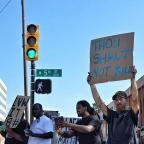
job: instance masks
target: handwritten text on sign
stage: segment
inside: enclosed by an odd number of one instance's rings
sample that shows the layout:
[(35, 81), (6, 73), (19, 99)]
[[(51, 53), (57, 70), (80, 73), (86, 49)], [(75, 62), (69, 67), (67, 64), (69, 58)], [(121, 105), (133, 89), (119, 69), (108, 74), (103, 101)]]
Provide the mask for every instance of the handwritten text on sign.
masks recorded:
[(10, 126), (12, 128), (18, 127), (17, 126), (19, 123), (22, 117), (24, 111), (28, 103), (30, 97), (26, 96), (17, 96), (8, 114), (6, 118), (5, 123), (6, 126)]
[[(60, 136), (59, 135), (57, 144), (76, 144), (77, 142), (76, 141), (76, 137), (72, 137), (68, 139)], [(76, 118), (64, 118), (64, 122), (65, 121), (69, 123), (75, 123), (80, 119)], [(63, 128), (62, 131), (69, 131), (69, 128)]]
[(91, 40), (90, 53), (90, 72), (94, 75), (95, 79), (95, 83), (100, 83), (108, 81), (112, 81), (128, 79), (131, 78), (131, 67), (133, 64), (133, 53), (134, 33), (125, 33), (127, 34), (123, 34), (112, 36), (106, 37), (93, 40)]

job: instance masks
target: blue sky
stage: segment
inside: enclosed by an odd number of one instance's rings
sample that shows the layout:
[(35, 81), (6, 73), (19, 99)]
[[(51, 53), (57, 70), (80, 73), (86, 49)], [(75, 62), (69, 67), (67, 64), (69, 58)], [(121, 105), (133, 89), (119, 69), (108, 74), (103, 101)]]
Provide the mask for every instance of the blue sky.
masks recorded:
[[(61, 115), (72, 117), (76, 116), (75, 106), (77, 101), (83, 99), (88, 100), (91, 104), (94, 103), (89, 86), (86, 80), (87, 74), (89, 70), (90, 44), (90, 40), (102, 37), (131, 32), (135, 32), (134, 43), (134, 64), (138, 71), (136, 78), (137, 80), (144, 74), (143, 62), (144, 46), (143, 42), (144, 36), (144, 1), (140, 0), (139, 1), (133, 0), (59, 0), (25, 0), (25, 16), (26, 24), (38, 24), (40, 27), (39, 54), (39, 60), (35, 64), (37, 69), (62, 69), (63, 75), (62, 77), (49, 78), (52, 80), (52, 93), (48, 95), (39, 95), (35, 94), (35, 102), (41, 103), (45, 109), (54, 110), (58, 110)], [(0, 77), (6, 85), (8, 90), (7, 102), (9, 108), (17, 95), (24, 95), (23, 70), (22, 32), (21, 15), (21, 0), (11, 0), (8, 6), (0, 14), (0, 68), (1, 66)], [(130, 84), (130, 80), (122, 80), (124, 81), (110, 82), (98, 84), (98, 91), (107, 105), (111, 100), (111, 96), (118, 90), (124, 90), (128, 88)], [(0, 11), (4, 6), (8, 0), (0, 0)], [(30, 62), (28, 62), (28, 83), (30, 83)], [(30, 95), (30, 86), (28, 86), (29, 93)]]

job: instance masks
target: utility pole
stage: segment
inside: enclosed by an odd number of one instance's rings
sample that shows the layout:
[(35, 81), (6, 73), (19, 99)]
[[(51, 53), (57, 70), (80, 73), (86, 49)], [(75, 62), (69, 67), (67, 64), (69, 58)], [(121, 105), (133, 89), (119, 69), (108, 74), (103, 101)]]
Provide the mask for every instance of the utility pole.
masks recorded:
[(34, 99), (35, 89), (35, 62), (33, 61), (31, 61), (31, 94), (30, 107), (30, 123), (32, 123), (33, 119), (32, 111), (32, 107), (34, 103)]
[[(24, 0), (21, 0), (22, 14), (22, 41), (23, 45), (22, 43), (23, 51), (23, 62), (24, 76), (24, 96), (28, 96), (27, 81), (27, 65), (26, 60), (25, 56), (26, 58), (25, 53), (25, 23), (24, 8)], [(25, 114), (26, 120), (29, 120), (29, 115), (28, 114), (29, 110), (28, 112), (28, 107), (26, 107)]]

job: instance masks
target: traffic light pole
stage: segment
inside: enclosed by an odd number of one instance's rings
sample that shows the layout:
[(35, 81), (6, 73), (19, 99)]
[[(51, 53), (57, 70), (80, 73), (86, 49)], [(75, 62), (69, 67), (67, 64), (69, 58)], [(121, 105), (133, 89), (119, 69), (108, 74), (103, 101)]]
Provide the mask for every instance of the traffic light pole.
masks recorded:
[[(24, 8), (24, 0), (21, 0), (22, 14), (22, 36), (23, 46), (22, 44), (23, 50), (23, 62), (24, 76), (24, 96), (28, 96), (27, 80), (27, 66), (25, 52), (25, 23)], [(28, 108), (27, 106), (25, 110), (25, 115), (27, 121), (29, 118), (28, 112)]]
[(32, 123), (33, 119), (32, 111), (32, 107), (34, 103), (34, 99), (35, 89), (35, 62), (33, 61), (31, 61), (31, 95), (30, 108), (30, 123)]

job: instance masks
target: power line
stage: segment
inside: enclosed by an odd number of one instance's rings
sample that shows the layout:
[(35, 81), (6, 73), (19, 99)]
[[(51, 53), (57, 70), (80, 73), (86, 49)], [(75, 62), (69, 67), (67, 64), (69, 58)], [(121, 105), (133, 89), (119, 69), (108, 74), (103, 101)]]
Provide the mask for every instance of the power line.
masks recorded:
[(8, 0), (8, 2), (1, 8), (0, 13), (1, 14), (6, 8), (12, 0)]

